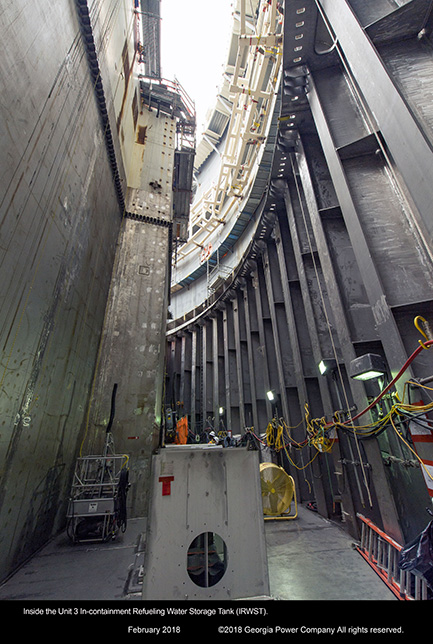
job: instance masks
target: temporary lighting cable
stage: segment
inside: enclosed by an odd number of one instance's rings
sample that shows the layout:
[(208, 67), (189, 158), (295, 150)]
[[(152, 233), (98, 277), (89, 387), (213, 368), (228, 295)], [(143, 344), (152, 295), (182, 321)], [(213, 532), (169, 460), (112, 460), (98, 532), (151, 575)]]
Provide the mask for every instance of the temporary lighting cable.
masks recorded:
[(391, 416), (390, 422), (392, 426), (398, 437), (406, 446), (419, 462), (421, 467), (422, 467), (429, 478), (433, 481), (433, 477), (428, 470), (425, 465), (423, 461), (418, 455), (411, 447), (408, 443), (402, 436), (399, 432), (394, 423)]
[(367, 412), (373, 408), (395, 384), (401, 377), (413, 361), (423, 349), (429, 349), (433, 344), (433, 340), (428, 340), (417, 348), (406, 361), (397, 374), (390, 382), (382, 391), (376, 399), (371, 403), (363, 410), (357, 414), (348, 421), (342, 422), (341, 425), (345, 426), (349, 422), (351, 423), (361, 417)]
[[(352, 434), (356, 441), (361, 467), (363, 463), (360, 453), (359, 439), (375, 437), (386, 429), (391, 424), (398, 437), (415, 456), (429, 477), (433, 479), (422, 461), (397, 429), (395, 422), (395, 416), (399, 417), (398, 423), (402, 418), (406, 421), (416, 422), (431, 430), (431, 425), (426, 421), (421, 421), (420, 417), (433, 410), (433, 402), (426, 405), (413, 405), (400, 402), (394, 404), (386, 414), (376, 421), (368, 424), (355, 426), (354, 421), (360, 418), (377, 405), (380, 401), (402, 376), (413, 361), (421, 351), (429, 349), (433, 344), (433, 340), (427, 340), (423, 342), (419, 340), (420, 345), (409, 357), (396, 375), (367, 407), (346, 421), (340, 421), (338, 417), (327, 424), (324, 418), (316, 419), (310, 419), (308, 404), (305, 404), (305, 418), (296, 427), (305, 422), (307, 437), (303, 442), (294, 441), (289, 432), (289, 428), (282, 418), (269, 423), (266, 432), (266, 441), (260, 441), (277, 452), (283, 449), (290, 463), (298, 470), (303, 470), (312, 463), (319, 453), (331, 452), (334, 441), (330, 440), (329, 444), (320, 441), (324, 436), (326, 431), (333, 427), (341, 429)], [(317, 450), (315, 456), (307, 463), (300, 466), (295, 463), (287, 449), (287, 445), (300, 449), (313, 445)], [(405, 384), (404, 391), (407, 385), (413, 384), (423, 387), (420, 383), (409, 381)], [(365, 480), (366, 487), (369, 491), (368, 480)], [(288, 442), (283, 440), (285, 432)]]
[(301, 449), (308, 444), (308, 438), (301, 442), (297, 441), (290, 435), (289, 430), (292, 429), (296, 429), (305, 423), (305, 419), (301, 420), (296, 426), (290, 427), (288, 426), (282, 417), (279, 422), (284, 426), (285, 434), (290, 442), (290, 446), (294, 447), (297, 449)]
[[(381, 419), (374, 424), (357, 427), (355, 428), (354, 435), (364, 432), (364, 436), (374, 436), (391, 424), (398, 437), (415, 456), (423, 468), (430, 479), (433, 480), (433, 477), (427, 469), (422, 460), (403, 437), (396, 427), (394, 419), (395, 415), (403, 416), (407, 421), (417, 422), (418, 417), (427, 413), (433, 410), (433, 402), (426, 405), (407, 405), (400, 402), (392, 406), (391, 410)], [(428, 340), (423, 343), (420, 340), (420, 345), (412, 354), (405, 363), (398, 373), (384, 389), (381, 393), (370, 405), (353, 417), (352, 421), (361, 417), (376, 405), (403, 374), (411, 363), (422, 350), (430, 348), (433, 344), (433, 340)], [(348, 421), (336, 424), (346, 430), (349, 422)], [(432, 428), (426, 420), (425, 424), (418, 420), (419, 423), (431, 430)]]

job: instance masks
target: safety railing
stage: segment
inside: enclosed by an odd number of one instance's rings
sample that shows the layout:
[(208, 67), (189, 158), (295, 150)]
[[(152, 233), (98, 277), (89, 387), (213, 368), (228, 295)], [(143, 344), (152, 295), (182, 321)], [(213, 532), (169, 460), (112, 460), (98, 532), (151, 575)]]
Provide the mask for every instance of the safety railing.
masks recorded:
[[(221, 152), (221, 163), (214, 182), (201, 197), (192, 204), (190, 214), (190, 233), (188, 241), (176, 251), (176, 263), (195, 257), (198, 263), (203, 263), (201, 259), (201, 249), (208, 246), (215, 230), (235, 219), (239, 213), (239, 201), (249, 194), (268, 132), (279, 84), (282, 62), (282, 19), (277, 10), (277, 3), (269, 3), (265, 0), (261, 0), (255, 31), (251, 34), (242, 32), (238, 39), (238, 51), (235, 68), (231, 74), (229, 92), (232, 105), (231, 116), (227, 127), (224, 148)], [(241, 24), (245, 23), (244, 6), (240, 16)]]
[(400, 569), (398, 564), (402, 546), (380, 529), (370, 520), (358, 513), (358, 517), (361, 521), (361, 535), (360, 544), (355, 545), (358, 551), (399, 600), (426, 600), (428, 596), (427, 584), (420, 576), (410, 571)]

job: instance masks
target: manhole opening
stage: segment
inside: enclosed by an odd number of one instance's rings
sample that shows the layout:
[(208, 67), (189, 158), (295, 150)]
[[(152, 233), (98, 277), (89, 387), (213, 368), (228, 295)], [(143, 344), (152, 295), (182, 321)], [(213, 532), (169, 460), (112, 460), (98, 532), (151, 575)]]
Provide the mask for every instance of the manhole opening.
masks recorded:
[(187, 555), (187, 572), (192, 581), (198, 586), (207, 588), (216, 584), (223, 576), (227, 567), (227, 548), (225, 542), (218, 534), (211, 532), (203, 532), (192, 541), (189, 547)]

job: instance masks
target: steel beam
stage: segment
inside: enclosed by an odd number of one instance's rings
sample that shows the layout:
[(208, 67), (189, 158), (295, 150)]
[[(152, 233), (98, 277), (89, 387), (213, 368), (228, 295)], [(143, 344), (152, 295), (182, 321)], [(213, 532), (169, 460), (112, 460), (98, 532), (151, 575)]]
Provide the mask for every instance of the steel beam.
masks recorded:
[(248, 369), (250, 376), (250, 388), (252, 412), (252, 419), (253, 425), (256, 431), (259, 429), (259, 422), (257, 404), (256, 372), (254, 365), (252, 331), (251, 318), (252, 312), (250, 308), (250, 297), (249, 292), (250, 286), (250, 282), (248, 279), (241, 287), (244, 302), (246, 334), (247, 343), (248, 365)]
[(417, 226), (421, 237), (426, 240), (433, 237), (433, 220), (431, 216), (431, 187), (433, 183), (433, 151), (431, 145), (417, 124), (408, 106), (387, 72), (374, 46), (359, 23), (347, 0), (318, 0), (334, 33), (346, 61), (368, 105), (369, 112), (373, 115), (376, 123), (382, 133), (392, 157), (398, 167), (412, 198), (418, 209), (419, 217), (414, 218), (414, 222)]
[(353, 200), (341, 160), (336, 150), (324, 111), (312, 77), (310, 77), (309, 102), (334, 186), (356, 257), (358, 265), (374, 316), (380, 338), (384, 347), (390, 369), (394, 373), (398, 372), (407, 359), (407, 354), (388, 304), (386, 296), (378, 273), (373, 261)]
[(238, 398), (240, 430), (242, 434), (246, 425), (245, 412), (244, 381), (244, 370), (242, 360), (241, 340), (240, 336), (241, 332), (240, 327), (240, 313), (239, 308), (241, 295), (237, 292), (231, 303), (232, 304), (234, 341), (235, 345), (236, 372), (237, 388), (239, 393)]
[(219, 411), (221, 404), (219, 392), (219, 353), (218, 330), (218, 318), (216, 313), (211, 317), (212, 331), (212, 352), (214, 368), (213, 367), (212, 391), (213, 415), (219, 427), (219, 420), (220, 416)]
[(264, 271), (269, 310), (273, 333), (273, 340), (279, 387), (278, 392), (281, 404), (279, 410), (282, 415), (290, 425), (290, 414), (287, 403), (285, 378), (284, 377), (284, 371), (282, 361), (282, 349), (280, 343), (280, 338), (278, 330), (278, 325), (276, 316), (273, 277), (271, 274), (269, 252), (269, 246), (267, 246), (263, 254)]
[(271, 382), (269, 370), (269, 365), (263, 320), (262, 293), (263, 288), (261, 284), (263, 278), (261, 275), (261, 262), (258, 262), (252, 271), (254, 283), (255, 295), (255, 303), (257, 315), (257, 320), (259, 340), (259, 349), (262, 361), (262, 371), (264, 387), (265, 390), (258, 396), (261, 398), (265, 398), (265, 402), (267, 417), (269, 419), (271, 418), (272, 408), (270, 403), (266, 396), (266, 392), (271, 389)]

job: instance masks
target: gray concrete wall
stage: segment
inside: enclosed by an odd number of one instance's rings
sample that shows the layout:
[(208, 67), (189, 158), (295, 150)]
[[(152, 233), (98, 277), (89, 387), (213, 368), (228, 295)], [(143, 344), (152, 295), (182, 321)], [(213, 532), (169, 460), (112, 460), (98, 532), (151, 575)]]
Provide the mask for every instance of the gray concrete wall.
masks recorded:
[[(116, 452), (129, 454), (131, 488), (128, 497), (128, 511), (131, 516), (146, 516), (147, 512), (151, 453), (159, 443), (165, 360), (165, 336), (170, 276), (169, 261), (171, 245), (172, 194), (172, 177), (176, 121), (168, 116), (144, 108), (138, 116), (137, 133), (141, 126), (148, 133), (140, 144), (135, 138), (130, 144), (131, 154), (128, 158), (128, 189), (126, 197), (126, 208), (109, 297), (103, 339), (89, 415), (90, 419), (90, 430), (86, 440), (86, 453), (100, 453), (110, 413), (110, 402), (113, 386), (117, 382), (116, 409), (112, 431)], [(120, 128), (126, 127), (124, 120), (129, 117), (130, 110), (126, 109), (120, 121)]]
[(86, 438), (84, 454), (101, 452), (110, 413), (110, 402), (114, 384), (118, 385), (116, 397), (115, 414), (112, 431), (116, 453), (127, 453), (129, 458), (131, 488), (127, 498), (129, 516), (146, 516), (147, 512), (151, 454), (158, 444), (161, 416), (167, 300), (167, 260), (169, 249), (169, 227), (125, 219), (121, 236), (110, 296), (101, 354), (90, 410), (90, 433)]
[(0, 379), (1, 435), (0, 440), (0, 579), (29, 556), (63, 525), (72, 469), (86, 423), (86, 412), (101, 332), (121, 216), (117, 200), (74, 2), (67, 0), (38, 3), (21, 1), (3, 5), (0, 17), (0, 36), (4, 49), (0, 62), (0, 141), (1, 145), (0, 174), (1, 187), (0, 220), (1, 295), (0, 320), (1, 346)]

